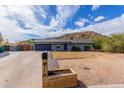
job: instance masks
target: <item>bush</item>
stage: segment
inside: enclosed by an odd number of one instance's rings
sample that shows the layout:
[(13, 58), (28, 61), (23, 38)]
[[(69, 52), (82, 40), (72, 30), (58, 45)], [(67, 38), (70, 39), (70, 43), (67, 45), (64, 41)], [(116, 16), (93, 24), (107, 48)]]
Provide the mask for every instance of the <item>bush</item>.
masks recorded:
[(80, 47), (78, 46), (73, 46), (72, 49), (72, 51), (81, 51)]
[(101, 46), (101, 50), (105, 52), (111, 52), (112, 50), (112, 49), (111, 45), (107, 42), (103, 42)]
[(108, 39), (108, 37), (100, 38), (102, 37), (96, 38), (93, 39), (94, 43), (94, 48), (96, 49), (100, 49), (101, 51), (110, 52), (124, 53), (124, 34), (115, 34), (111, 35)]
[(105, 39), (102, 37), (95, 37), (97, 38), (93, 38), (93, 43), (94, 41), (93, 46), (96, 50), (101, 50), (103, 41)]
[(0, 49), (0, 53), (3, 53), (4, 51), (4, 47), (1, 46)]

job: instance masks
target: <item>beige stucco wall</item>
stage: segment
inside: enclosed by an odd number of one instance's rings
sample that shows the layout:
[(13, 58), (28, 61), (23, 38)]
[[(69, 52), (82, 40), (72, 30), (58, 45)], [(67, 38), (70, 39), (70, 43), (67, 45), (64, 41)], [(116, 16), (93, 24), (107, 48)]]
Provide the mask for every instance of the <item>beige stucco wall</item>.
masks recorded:
[[(73, 46), (79, 46), (80, 47), (83, 52), (84, 50), (85, 45), (86, 46), (90, 46), (91, 50), (94, 50), (93, 46), (91, 45), (93, 44), (67, 44), (67, 51), (71, 51)], [(64, 51), (64, 44), (52, 44), (52, 50), (55, 51)], [(60, 45), (60, 48), (57, 48), (57, 45)]]
[(79, 46), (82, 51), (84, 51), (84, 47), (86, 46), (90, 46), (91, 47), (91, 51), (94, 50), (93, 45), (91, 44), (69, 44), (68, 46), (68, 50), (71, 51), (73, 46)]

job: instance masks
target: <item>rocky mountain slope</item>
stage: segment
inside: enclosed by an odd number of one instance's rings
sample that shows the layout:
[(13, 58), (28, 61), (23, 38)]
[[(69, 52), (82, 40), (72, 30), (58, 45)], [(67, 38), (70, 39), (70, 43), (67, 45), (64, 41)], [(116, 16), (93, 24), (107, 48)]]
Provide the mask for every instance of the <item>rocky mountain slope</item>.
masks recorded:
[(61, 39), (68, 40), (72, 39), (77, 40), (90, 39), (100, 37), (106, 37), (106, 36), (99, 34), (93, 31), (87, 31), (83, 32), (78, 32), (66, 34), (58, 37), (54, 37), (54, 39)]

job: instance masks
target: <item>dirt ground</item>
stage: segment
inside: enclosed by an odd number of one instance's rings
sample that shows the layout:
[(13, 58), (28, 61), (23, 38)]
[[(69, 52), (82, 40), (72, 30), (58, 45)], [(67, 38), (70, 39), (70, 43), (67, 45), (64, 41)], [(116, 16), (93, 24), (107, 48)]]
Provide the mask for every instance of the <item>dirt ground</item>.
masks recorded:
[[(81, 87), (88, 87), (98, 85), (107, 85), (124, 84), (124, 54), (114, 54), (110, 53), (92, 52), (53, 52), (52, 54), (53, 58), (55, 58), (57, 62), (57, 66), (59, 66), (61, 68), (71, 68), (77, 73), (79, 82), (80, 82)], [(56, 65), (55, 66), (56, 68)]]
[(36, 52), (30, 51), (26, 52), (27, 51), (23, 52), (17, 52), (9, 53), (11, 54), (5, 57), (0, 58), (0, 87), (7, 88), (41, 88), (42, 86), (42, 73), (41, 71), (42, 67), (41, 52)]

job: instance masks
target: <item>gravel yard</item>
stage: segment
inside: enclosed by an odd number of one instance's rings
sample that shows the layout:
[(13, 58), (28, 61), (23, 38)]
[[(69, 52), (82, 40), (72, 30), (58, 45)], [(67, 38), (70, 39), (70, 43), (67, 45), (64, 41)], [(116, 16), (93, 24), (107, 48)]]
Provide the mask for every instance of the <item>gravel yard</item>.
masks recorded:
[(78, 77), (78, 79), (82, 85), (83, 88), (83, 86), (88, 87), (98, 85), (107, 85), (120, 84), (124, 84), (124, 54), (114, 54), (110, 53), (94, 52), (54, 52), (52, 53), (53, 57), (54, 58), (55, 58), (57, 62), (57, 65), (61, 68), (71, 68), (77, 73)]

